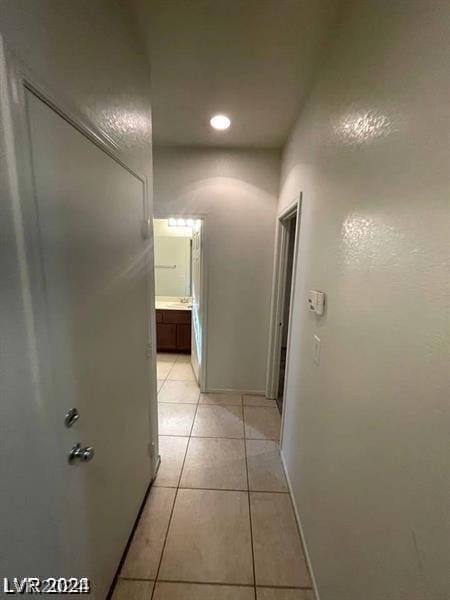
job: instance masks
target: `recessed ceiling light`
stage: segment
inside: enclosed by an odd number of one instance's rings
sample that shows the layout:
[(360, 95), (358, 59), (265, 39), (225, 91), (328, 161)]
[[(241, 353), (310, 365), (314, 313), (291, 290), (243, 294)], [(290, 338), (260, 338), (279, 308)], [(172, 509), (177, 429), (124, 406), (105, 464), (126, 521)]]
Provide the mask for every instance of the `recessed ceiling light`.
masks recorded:
[(217, 114), (210, 119), (210, 123), (213, 128), (219, 130), (225, 130), (229, 128), (231, 124), (230, 118), (223, 114)]

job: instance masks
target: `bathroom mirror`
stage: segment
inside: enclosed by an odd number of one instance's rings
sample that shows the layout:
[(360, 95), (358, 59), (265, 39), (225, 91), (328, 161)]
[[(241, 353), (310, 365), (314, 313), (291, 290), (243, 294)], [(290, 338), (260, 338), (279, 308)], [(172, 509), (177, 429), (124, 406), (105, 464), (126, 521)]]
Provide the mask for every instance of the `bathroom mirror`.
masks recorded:
[(191, 296), (191, 267), (192, 245), (192, 227), (175, 225), (169, 225), (169, 219), (154, 219), (155, 283), (155, 296), (160, 297), (172, 297), (185, 298)]

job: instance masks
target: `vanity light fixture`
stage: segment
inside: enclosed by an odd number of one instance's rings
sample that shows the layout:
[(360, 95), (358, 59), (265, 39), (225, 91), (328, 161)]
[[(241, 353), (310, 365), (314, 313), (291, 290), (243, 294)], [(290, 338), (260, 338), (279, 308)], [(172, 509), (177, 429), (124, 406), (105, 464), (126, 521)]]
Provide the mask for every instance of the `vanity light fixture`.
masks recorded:
[(231, 121), (229, 117), (223, 114), (218, 114), (213, 116), (210, 120), (210, 124), (214, 129), (219, 130), (221, 131), (226, 130), (230, 127), (231, 123)]
[(186, 219), (182, 218), (169, 218), (168, 221), (168, 226), (171, 227), (200, 227), (201, 225), (201, 219), (197, 219), (195, 220), (191, 218)]

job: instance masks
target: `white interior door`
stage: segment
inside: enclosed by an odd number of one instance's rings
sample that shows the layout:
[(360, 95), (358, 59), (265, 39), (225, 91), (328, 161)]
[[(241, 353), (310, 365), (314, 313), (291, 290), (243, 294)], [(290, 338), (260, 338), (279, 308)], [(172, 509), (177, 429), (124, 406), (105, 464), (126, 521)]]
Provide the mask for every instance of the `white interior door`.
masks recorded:
[[(59, 454), (54, 489), (59, 499), (58, 514), (49, 526), (59, 529), (61, 572), (54, 575), (90, 577), (94, 587), (90, 597), (100, 600), (105, 598), (152, 474), (150, 455), (150, 371), (146, 356), (149, 302), (145, 246), (142, 236), (145, 202), (143, 182), (112, 158), (30, 91), (25, 91), (30, 140), (35, 202), (39, 223), (38, 250), (45, 280), (46, 320), (50, 351), (48, 367), (52, 378), (52, 392), (42, 399), (46, 411), (55, 415), (55, 430), (47, 434), (56, 437)], [(77, 443), (95, 448), (93, 461), (68, 463), (69, 450)], [(80, 419), (69, 428), (64, 425), (65, 413), (73, 407), (79, 411)]]
[(194, 228), (192, 242), (192, 323), (191, 362), (197, 380), (200, 384), (201, 379), (202, 359), (202, 325), (203, 321), (202, 316), (203, 312), (202, 301), (202, 228), (201, 225)]

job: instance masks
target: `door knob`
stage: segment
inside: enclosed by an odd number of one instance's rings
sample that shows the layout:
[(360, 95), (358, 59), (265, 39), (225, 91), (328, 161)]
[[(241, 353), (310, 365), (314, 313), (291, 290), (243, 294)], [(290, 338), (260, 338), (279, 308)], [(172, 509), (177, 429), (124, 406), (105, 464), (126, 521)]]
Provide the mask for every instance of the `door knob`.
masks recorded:
[(81, 462), (89, 462), (94, 456), (95, 451), (93, 447), (88, 446), (82, 448), (80, 443), (73, 446), (69, 454), (68, 460), (69, 464), (73, 464), (77, 459)]

